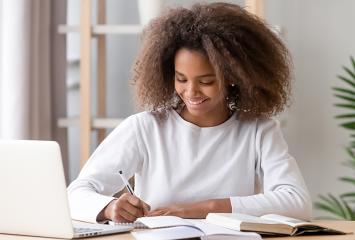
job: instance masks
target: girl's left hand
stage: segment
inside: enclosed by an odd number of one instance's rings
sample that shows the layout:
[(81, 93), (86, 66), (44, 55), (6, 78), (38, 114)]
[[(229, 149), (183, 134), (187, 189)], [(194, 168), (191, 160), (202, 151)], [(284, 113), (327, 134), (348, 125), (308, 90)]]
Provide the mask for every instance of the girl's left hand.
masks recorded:
[(166, 215), (176, 216), (184, 218), (205, 218), (209, 212), (231, 212), (231, 208), (230, 199), (226, 198), (227, 199), (215, 199), (198, 202), (194, 203), (186, 204), (174, 204), (164, 207), (159, 208), (149, 212), (147, 216), (168, 216)]

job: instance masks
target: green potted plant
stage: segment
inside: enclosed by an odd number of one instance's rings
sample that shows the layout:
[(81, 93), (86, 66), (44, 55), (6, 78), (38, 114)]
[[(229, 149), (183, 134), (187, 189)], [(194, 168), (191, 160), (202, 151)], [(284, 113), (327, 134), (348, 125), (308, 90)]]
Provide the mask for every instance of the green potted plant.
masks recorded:
[[(355, 61), (353, 57), (350, 57), (351, 63), (352, 66), (350, 68), (343, 66), (344, 71), (344, 75), (337, 75), (338, 79), (345, 83), (345, 87), (333, 87), (334, 95), (340, 102), (335, 104), (336, 107), (345, 110), (345, 113), (336, 116), (335, 118), (342, 121), (341, 122), (340, 126), (350, 131), (350, 141), (345, 150), (348, 158), (344, 163), (345, 167), (351, 168), (354, 172), (354, 176), (347, 176), (339, 178), (340, 181), (350, 184), (355, 185), (355, 113)], [(331, 214), (335, 218), (350, 220), (355, 220), (355, 187), (353, 191), (344, 193), (339, 196), (334, 196), (333, 194), (321, 195), (319, 196), (319, 200), (314, 203), (316, 208)]]

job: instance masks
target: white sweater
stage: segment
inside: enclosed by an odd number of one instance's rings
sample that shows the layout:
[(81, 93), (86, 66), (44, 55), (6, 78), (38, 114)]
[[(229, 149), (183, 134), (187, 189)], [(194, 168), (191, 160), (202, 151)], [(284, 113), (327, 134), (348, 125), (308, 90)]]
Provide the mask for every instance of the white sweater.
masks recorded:
[(131, 116), (119, 125), (102, 143), (95, 151), (86, 164), (77, 179), (71, 183), (68, 189), (71, 212), (74, 219), (95, 222), (99, 212), (113, 199), (112, 195), (125, 187), (117, 171), (122, 170), (127, 179), (135, 174), (135, 194), (150, 205), (153, 209), (175, 203), (189, 203), (208, 199), (225, 198), (230, 198), (233, 212), (250, 214), (258, 216), (270, 213), (276, 213), (307, 220), (311, 218), (311, 201), (301, 174), (294, 159), (289, 155), (287, 145), (282, 135), (278, 121), (273, 119), (246, 122), (238, 121), (234, 115), (225, 122), (217, 126), (202, 128), (182, 119), (178, 113), (171, 109), (164, 120), (149, 112), (143, 112)]

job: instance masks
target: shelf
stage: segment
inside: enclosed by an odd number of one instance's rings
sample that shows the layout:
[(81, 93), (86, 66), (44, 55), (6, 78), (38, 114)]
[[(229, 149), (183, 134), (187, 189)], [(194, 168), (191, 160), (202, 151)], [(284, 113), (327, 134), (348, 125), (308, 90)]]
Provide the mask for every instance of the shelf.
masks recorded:
[(61, 25), (59, 25), (57, 29), (57, 32), (60, 34), (64, 34), (73, 32), (73, 33), (77, 32), (75, 33), (79, 33), (79, 31), (80, 27), (78, 26)]
[[(91, 28), (92, 34), (96, 35), (111, 34), (138, 34), (142, 31), (143, 27), (141, 25), (135, 24), (136, 25), (131, 24), (133, 25), (93, 25)], [(58, 33), (62, 34), (75, 33), (79, 33), (80, 27), (78, 26), (63, 25), (59, 25), (58, 28)]]
[[(92, 121), (92, 129), (112, 129), (118, 126), (124, 119), (122, 118), (93, 118)], [(78, 117), (75, 117), (71, 118), (59, 118), (57, 122), (58, 127), (64, 128), (75, 127), (79, 127), (79, 125), (80, 121)]]
[[(140, 34), (143, 28), (141, 25), (135, 24), (137, 25), (131, 24), (133, 25), (93, 25), (91, 28), (93, 36), (94, 35), (116, 34)], [(57, 30), (59, 34), (78, 33), (79, 33), (80, 28), (79, 26), (65, 25), (59, 25)], [(282, 27), (278, 25), (274, 25), (269, 28), (278, 35), (282, 35)]]
[(141, 25), (97, 25), (93, 26), (93, 33), (96, 34), (137, 34), (141, 32), (143, 28)]

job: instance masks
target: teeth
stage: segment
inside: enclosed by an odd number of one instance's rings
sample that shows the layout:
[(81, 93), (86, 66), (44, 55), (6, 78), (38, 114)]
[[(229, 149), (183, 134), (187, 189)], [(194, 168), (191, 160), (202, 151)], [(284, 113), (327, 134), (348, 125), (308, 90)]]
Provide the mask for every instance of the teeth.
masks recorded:
[(198, 105), (202, 103), (203, 101), (204, 103), (204, 99), (200, 100), (197, 101), (187, 100), (189, 104), (194, 105)]

